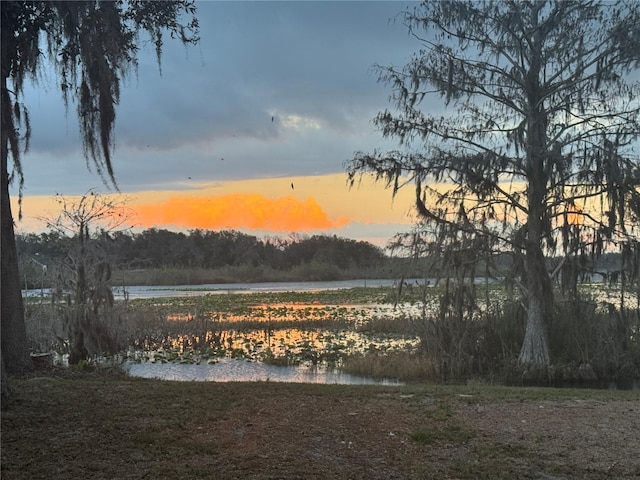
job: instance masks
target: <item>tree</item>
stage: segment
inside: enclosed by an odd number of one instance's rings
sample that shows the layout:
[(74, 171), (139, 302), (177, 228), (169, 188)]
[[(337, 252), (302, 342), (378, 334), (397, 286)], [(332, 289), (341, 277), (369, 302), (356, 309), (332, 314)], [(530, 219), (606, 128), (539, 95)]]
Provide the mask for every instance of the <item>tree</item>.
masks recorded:
[(63, 307), (67, 332), (71, 343), (69, 363), (75, 364), (91, 355), (107, 352), (113, 354), (117, 352), (117, 343), (115, 339), (115, 332), (109, 330), (110, 311), (113, 304), (111, 277), (112, 264), (105, 247), (110, 240), (110, 234), (120, 230), (130, 218), (125, 199), (113, 199), (90, 190), (78, 199), (69, 199), (62, 196), (57, 197), (61, 210), (58, 217), (46, 220), (48, 226), (51, 230), (71, 239), (63, 259), (59, 264), (55, 288), (62, 290), (69, 290), (74, 293), (67, 306)]
[[(385, 137), (399, 140), (401, 151), (358, 153), (346, 164), (350, 180), (370, 173), (396, 191), (406, 185), (415, 185), (421, 232), (440, 259), (460, 263), (481, 260), (488, 265), (497, 254), (510, 254), (509, 270), (503, 274), (519, 287), (527, 313), (526, 330), (518, 360), (523, 367), (540, 371), (550, 364), (546, 327), (553, 313), (554, 297), (553, 281), (563, 270), (587, 268), (590, 260), (615, 247), (638, 248), (638, 219), (640, 215), (640, 162), (633, 150), (640, 133), (640, 84), (636, 73), (640, 62), (640, 3), (632, 1), (604, 2), (585, 0), (496, 1), (495, 0), (425, 2), (403, 16), (410, 33), (420, 42), (421, 48), (402, 69), (378, 66), (380, 80), (392, 88), (396, 112), (384, 110), (373, 120)], [(562, 258), (550, 272), (549, 259), (558, 254)]]
[[(110, 154), (114, 143), (113, 132), (121, 82), (136, 67), (139, 34), (145, 32), (153, 39), (159, 64), (165, 33), (187, 44), (198, 41), (198, 24), (193, 1), (97, 1), (57, 1), (1, 1), (2, 30), (1, 61), (2, 80), (1, 101), (1, 204), (2, 270), (1, 343), (3, 366), (7, 373), (16, 373), (30, 367), (30, 361), (26, 339), (12, 215), (9, 199), (9, 185), (12, 180), (18, 182), (21, 196), (23, 184), (21, 154), (27, 151), (31, 134), (27, 107), (23, 102), (23, 87), (27, 79), (37, 82), (45, 62), (54, 67), (65, 105), (75, 102), (87, 165), (92, 163), (104, 181), (116, 185)], [(187, 22), (180, 23), (183, 15), (190, 17)]]

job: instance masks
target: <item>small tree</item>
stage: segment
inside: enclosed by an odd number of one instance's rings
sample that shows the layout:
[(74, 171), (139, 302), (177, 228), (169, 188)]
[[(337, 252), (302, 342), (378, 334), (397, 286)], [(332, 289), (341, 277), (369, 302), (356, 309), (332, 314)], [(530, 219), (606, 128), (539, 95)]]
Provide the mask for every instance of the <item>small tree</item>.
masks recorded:
[[(632, 77), (640, 63), (640, 3), (632, 1), (609, 3), (586, 0), (493, 1), (495, 0), (425, 2), (404, 16), (409, 31), (422, 46), (404, 68), (378, 67), (381, 81), (389, 85), (397, 111), (383, 111), (374, 119), (384, 137), (396, 138), (405, 149), (391, 152), (357, 153), (346, 167), (352, 183), (358, 175), (372, 174), (392, 187), (394, 192), (411, 182), (415, 186), (421, 233), (443, 260), (464, 261), (459, 253), (472, 248), (476, 258), (497, 268), (496, 255), (509, 255), (508, 270), (498, 272), (514, 282), (522, 294), (527, 313), (526, 330), (519, 357), (520, 365), (542, 371), (550, 362), (546, 325), (553, 313), (554, 298), (553, 279), (564, 271), (563, 279), (580, 269), (590, 269), (592, 260), (607, 251), (622, 247), (638, 251), (638, 220), (640, 212), (640, 162), (632, 150), (640, 132), (640, 83)], [(563, 259), (550, 271), (549, 258), (559, 254)], [(425, 102), (439, 99), (439, 106)]]
[(116, 338), (117, 334), (109, 324), (113, 322), (113, 299), (111, 277), (112, 266), (106, 252), (104, 242), (108, 242), (112, 233), (122, 230), (131, 216), (126, 207), (126, 199), (114, 199), (99, 194), (91, 190), (78, 199), (71, 199), (60, 196), (56, 197), (61, 208), (58, 218), (46, 220), (48, 227), (53, 231), (70, 239), (64, 259), (58, 267), (55, 289), (60, 292), (71, 291), (67, 305), (64, 309), (66, 333), (71, 343), (69, 363), (75, 364), (91, 355), (102, 353), (116, 353), (118, 345)]

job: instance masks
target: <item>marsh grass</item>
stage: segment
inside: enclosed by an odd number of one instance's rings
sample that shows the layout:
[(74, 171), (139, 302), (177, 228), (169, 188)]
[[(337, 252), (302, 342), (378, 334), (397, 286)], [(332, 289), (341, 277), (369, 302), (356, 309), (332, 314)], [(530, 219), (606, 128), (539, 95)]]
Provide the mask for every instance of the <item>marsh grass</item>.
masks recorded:
[(383, 379), (397, 380), (403, 382), (438, 381), (438, 371), (432, 360), (425, 356), (414, 352), (398, 351), (389, 353), (379, 352), (367, 354), (358, 354), (347, 356), (342, 359), (341, 370), (352, 375)]
[(120, 286), (143, 285), (193, 285), (247, 283), (273, 282), (325, 281), (358, 279), (363, 278), (391, 278), (398, 277), (407, 272), (396, 272), (380, 268), (340, 268), (334, 265), (317, 262), (310, 263), (293, 267), (287, 270), (278, 269), (263, 265), (257, 265), (225, 266), (211, 269), (199, 268), (152, 268), (133, 270), (116, 270), (113, 276), (115, 285)]
[(227, 266), (214, 269), (194, 268), (154, 268), (134, 270), (119, 270), (114, 273), (114, 284), (120, 286), (143, 285), (195, 285), (229, 283), (277, 281), (285, 281), (289, 278), (286, 272), (262, 266), (241, 266), (237, 267)]

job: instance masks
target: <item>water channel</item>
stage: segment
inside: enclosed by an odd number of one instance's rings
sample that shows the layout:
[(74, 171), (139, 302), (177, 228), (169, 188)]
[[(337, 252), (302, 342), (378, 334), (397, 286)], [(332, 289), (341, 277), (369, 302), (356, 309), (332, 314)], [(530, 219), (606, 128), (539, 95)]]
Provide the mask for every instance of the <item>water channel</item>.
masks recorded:
[(348, 374), (322, 366), (315, 365), (277, 366), (237, 359), (224, 358), (211, 364), (147, 363), (125, 363), (124, 367), (132, 377), (152, 378), (175, 381), (249, 382), (277, 382), (360, 385), (400, 385), (399, 382), (388, 380), (380, 381)]
[[(333, 290), (363, 287), (392, 287), (397, 285), (398, 280), (384, 279), (362, 279), (358, 280), (324, 281), (290, 282), (238, 283), (191, 285), (161, 286), (143, 286), (113, 287), (115, 298), (150, 298), (196, 296), (207, 294), (219, 294), (234, 293), (238, 294), (247, 293), (299, 292)], [(412, 284), (423, 284), (423, 280), (414, 279), (403, 282)]]

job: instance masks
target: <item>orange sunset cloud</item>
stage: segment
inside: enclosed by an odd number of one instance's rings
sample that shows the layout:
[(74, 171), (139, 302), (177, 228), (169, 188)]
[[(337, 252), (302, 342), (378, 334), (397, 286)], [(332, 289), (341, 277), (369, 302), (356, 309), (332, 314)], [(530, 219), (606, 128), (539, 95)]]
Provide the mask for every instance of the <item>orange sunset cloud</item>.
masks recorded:
[(259, 194), (230, 194), (214, 197), (173, 197), (160, 203), (132, 205), (139, 223), (144, 228), (172, 225), (179, 227), (205, 229), (234, 229), (241, 228), (288, 232), (337, 228), (344, 226), (351, 220), (342, 216), (335, 220), (330, 219), (314, 198), (310, 197), (302, 201), (290, 196), (271, 199)]

